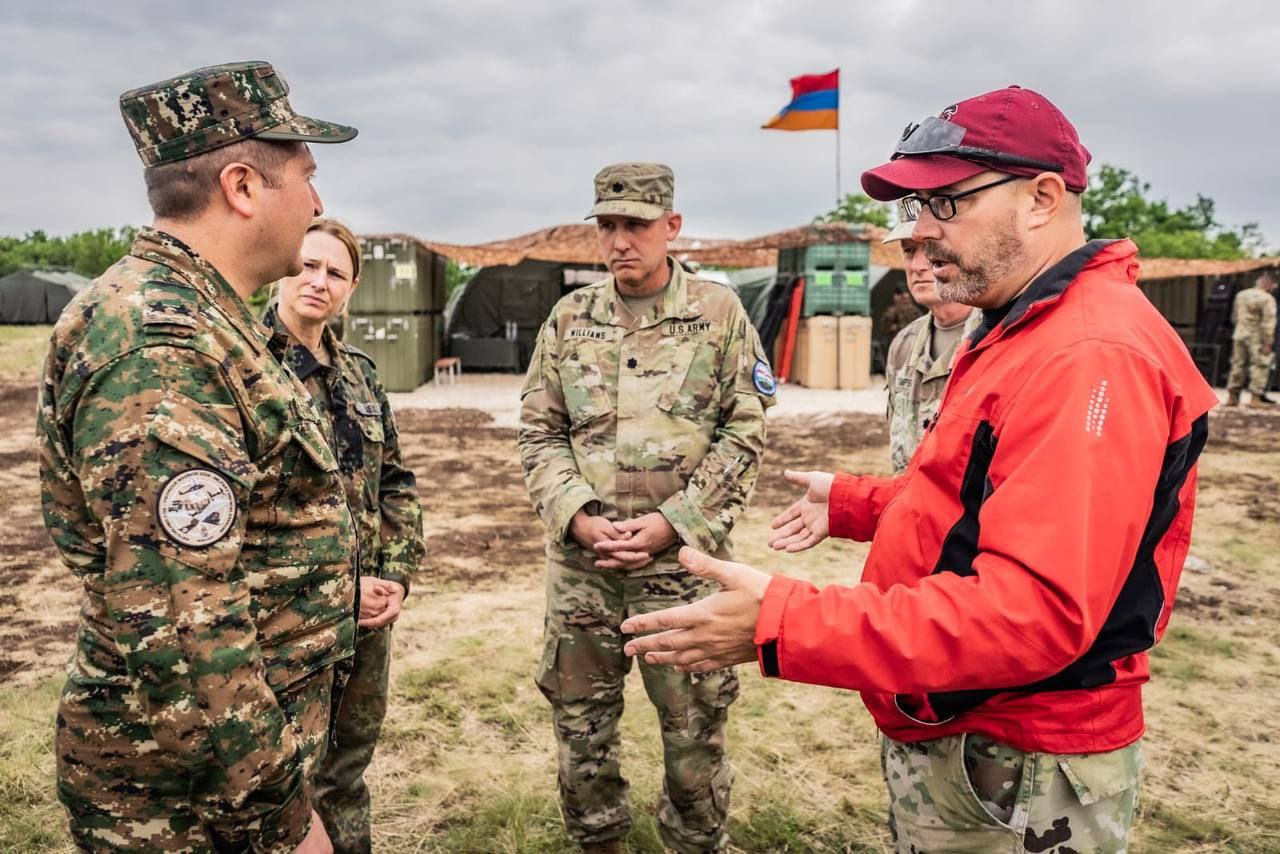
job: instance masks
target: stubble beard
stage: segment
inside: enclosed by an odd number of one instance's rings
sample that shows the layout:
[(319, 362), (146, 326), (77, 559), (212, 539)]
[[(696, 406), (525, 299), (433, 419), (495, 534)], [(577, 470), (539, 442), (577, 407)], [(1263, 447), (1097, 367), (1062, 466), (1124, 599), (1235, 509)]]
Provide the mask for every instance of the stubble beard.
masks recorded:
[(945, 277), (935, 275), (937, 292), (942, 301), (978, 306), (981, 298), (995, 282), (1002, 280), (1020, 266), (1026, 255), (1026, 249), (1016, 232), (1015, 215), (1011, 212), (1003, 224), (986, 236), (974, 250), (971, 261), (966, 263), (958, 254), (932, 241), (926, 241), (924, 248), (926, 257), (931, 261), (940, 261), (954, 265), (954, 272)]

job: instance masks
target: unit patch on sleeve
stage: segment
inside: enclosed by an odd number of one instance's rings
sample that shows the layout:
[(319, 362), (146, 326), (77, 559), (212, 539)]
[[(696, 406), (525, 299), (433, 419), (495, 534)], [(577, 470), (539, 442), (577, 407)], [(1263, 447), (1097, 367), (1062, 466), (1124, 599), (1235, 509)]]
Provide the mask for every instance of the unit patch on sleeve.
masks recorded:
[(157, 508), (158, 521), (165, 532), (174, 542), (187, 547), (202, 548), (213, 544), (227, 534), (233, 526), (237, 509), (236, 499), (229, 483), (222, 475), (207, 469), (192, 469), (180, 473), (171, 478), (161, 491)]
[(769, 366), (763, 359), (758, 359), (755, 364), (753, 371), (753, 381), (756, 389), (762, 394), (770, 396), (774, 395), (776, 391), (776, 382)]

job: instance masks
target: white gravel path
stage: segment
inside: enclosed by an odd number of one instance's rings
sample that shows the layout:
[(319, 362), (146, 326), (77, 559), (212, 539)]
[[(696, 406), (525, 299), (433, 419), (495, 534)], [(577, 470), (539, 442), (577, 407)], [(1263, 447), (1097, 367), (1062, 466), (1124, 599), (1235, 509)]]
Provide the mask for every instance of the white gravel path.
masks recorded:
[[(396, 410), (418, 408), (425, 409), (462, 408), (482, 410), (490, 414), (498, 426), (515, 428), (518, 420), (519, 394), (523, 381), (523, 375), (494, 373), (465, 373), (453, 385), (428, 383), (411, 392), (388, 394), (392, 405)], [(827, 390), (809, 389), (793, 384), (782, 385), (778, 393), (778, 403), (770, 411), (770, 418), (850, 412), (883, 414), (887, 405), (882, 376), (872, 376), (872, 388), (858, 390)]]

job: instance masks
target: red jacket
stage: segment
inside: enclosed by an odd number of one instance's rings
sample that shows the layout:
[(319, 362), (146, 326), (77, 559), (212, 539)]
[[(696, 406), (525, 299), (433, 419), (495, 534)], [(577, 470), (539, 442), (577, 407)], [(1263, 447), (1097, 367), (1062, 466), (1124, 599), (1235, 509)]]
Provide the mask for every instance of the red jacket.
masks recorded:
[(1136, 286), (1136, 246), (1127, 241), (1091, 241), (1044, 273), (1006, 308), (988, 313), (957, 359), (940, 411), (905, 473), (896, 478), (837, 476), (828, 504), (831, 536), (873, 540), (860, 585), (819, 590), (808, 583), (778, 576), (768, 588), (755, 632), (763, 673), (791, 680), (858, 690), (879, 726), (891, 738), (911, 742), (963, 732), (981, 733), (1024, 750), (1077, 754), (1112, 750), (1133, 742), (1144, 732), (1140, 685), (1149, 678), (1146, 652), (1164, 632), (1190, 539), (1196, 481), (1195, 463), (1207, 436), (1207, 411), (1218, 402), (1177, 335)]

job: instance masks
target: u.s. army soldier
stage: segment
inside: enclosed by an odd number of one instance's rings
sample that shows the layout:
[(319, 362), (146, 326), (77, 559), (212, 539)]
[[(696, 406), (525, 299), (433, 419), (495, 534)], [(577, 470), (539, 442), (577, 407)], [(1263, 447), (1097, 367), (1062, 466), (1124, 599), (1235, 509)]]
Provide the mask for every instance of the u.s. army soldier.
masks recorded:
[(326, 735), (334, 661), (352, 654), (355, 532), (332, 451), (305, 388), (279, 361), (286, 336), (270, 334), (243, 300), (269, 281), (299, 272), (302, 236), (322, 205), (310, 181), (316, 168), (306, 142), (346, 142), (355, 129), (296, 115), (289, 105), (285, 81), (265, 62), (248, 62), (204, 68), (121, 95), (121, 109), (142, 160), (155, 223), (140, 232), (130, 252), (67, 306), (55, 328), (42, 383), (37, 429), (44, 517), (52, 539), (85, 590), (77, 644), (59, 707), (56, 740), (58, 790), (76, 843), (85, 850), (312, 852), (329, 850), (322, 823), (314, 818), (307, 777)]
[[(730, 531), (751, 494), (765, 442), (765, 410), (774, 402), (775, 384), (760, 342), (737, 296), (726, 287), (695, 278), (667, 255), (667, 244), (680, 233), (681, 215), (672, 211), (674, 177), (665, 165), (631, 163), (606, 167), (595, 178), (595, 216), (600, 250), (613, 275), (562, 298), (541, 330), (523, 391), (518, 443), (531, 500), (546, 526), (548, 563), (545, 644), (536, 682), (552, 705), (559, 755), (561, 805), (569, 835), (587, 851), (621, 851), (620, 840), (630, 827), (626, 781), (619, 771), (618, 728), (629, 661), (622, 651), (621, 622), (628, 616), (695, 600), (706, 592), (705, 584), (682, 569), (676, 556), (681, 543), (728, 557)], [(661, 721), (667, 772), (657, 820), (665, 843), (678, 851), (713, 851), (724, 847), (731, 772), (723, 751), (727, 712), (739, 689), (731, 669), (693, 676), (641, 663), (644, 685)]]

